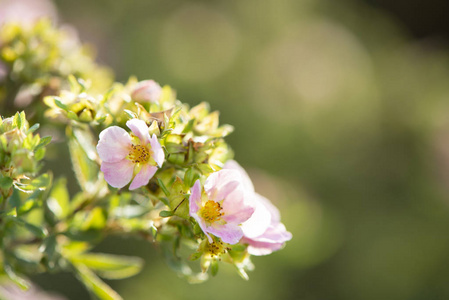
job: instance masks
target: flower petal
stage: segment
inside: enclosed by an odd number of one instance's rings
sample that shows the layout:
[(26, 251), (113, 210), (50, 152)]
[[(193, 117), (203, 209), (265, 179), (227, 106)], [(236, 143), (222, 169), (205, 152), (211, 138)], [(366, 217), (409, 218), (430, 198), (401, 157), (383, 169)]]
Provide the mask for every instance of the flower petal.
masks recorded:
[(264, 234), (256, 238), (254, 238), (254, 240), (262, 242), (281, 243), (285, 242), (291, 239), (292, 238), (292, 234), (286, 230), (285, 225), (281, 223), (277, 223), (269, 227)]
[(153, 134), (150, 140), (150, 142), (153, 154), (153, 158), (160, 168), (162, 165), (165, 159), (165, 154), (155, 134)]
[(241, 177), (238, 171), (234, 170), (226, 170), (224, 169), (217, 172), (212, 173), (207, 179), (205, 183), (204, 188), (210, 200), (220, 201), (227, 197), (227, 196), (241, 185), (239, 181)]
[(129, 153), (129, 149), (131, 145), (131, 137), (124, 129), (117, 126), (111, 126), (102, 131), (99, 136), (99, 141), (96, 148), (101, 160), (104, 162), (116, 162), (120, 161), (126, 157)]
[(148, 165), (150, 164), (145, 164), (137, 174), (133, 180), (129, 188), (131, 190), (133, 190), (139, 188), (139, 187), (147, 185), (149, 181), (153, 176), (156, 172), (158, 168), (156, 166)]
[(243, 236), (243, 232), (240, 226), (239, 226), (235, 224), (228, 223), (220, 226), (207, 227), (207, 231), (221, 238), (223, 242), (231, 244), (235, 244), (238, 243)]
[[(272, 217), (270, 212), (268, 209), (260, 199), (265, 198), (258, 194), (253, 194), (256, 199), (256, 205), (255, 210), (253, 214), (247, 221), (242, 224), (242, 229), (244, 233), (245, 237), (252, 238), (262, 235), (267, 229), (270, 225), (272, 221)], [(268, 201), (267, 199), (264, 200)]]
[(248, 195), (242, 190), (235, 190), (229, 194), (224, 200), (222, 205), (224, 214), (223, 219), (228, 223), (239, 225), (246, 221), (251, 217), (255, 210), (255, 206), (250, 204), (245, 198)]
[(136, 119), (132, 119), (128, 121), (127, 120), (126, 124), (131, 130), (140, 140), (142, 145), (147, 145), (150, 141), (150, 136), (148, 131), (148, 127), (144, 121), (142, 120)]
[(253, 239), (245, 237), (241, 240), (241, 243), (248, 244), (248, 253), (258, 256), (262, 255), (266, 255), (278, 250), (283, 247), (284, 243), (292, 238), (292, 234), (286, 230), (285, 226), (281, 223), (278, 223), (269, 227), (266, 232), (262, 235)]
[(273, 223), (279, 223), (280, 221), (280, 213), (277, 207), (272, 204), (271, 201), (264, 197), (256, 193), (256, 200), (261, 203), (267, 208), (270, 213), (272, 220)]
[(112, 186), (116, 188), (121, 188), (125, 186), (125, 185), (129, 183), (133, 175), (134, 164), (126, 158), (118, 162), (102, 162), (101, 166), (101, 170), (104, 174), (105, 180)]
[(234, 160), (229, 160), (224, 164), (223, 169), (226, 169), (235, 170), (239, 172), (241, 176), (242, 183), (245, 189), (249, 191), (254, 192), (255, 190), (253, 184), (246, 171)]
[[(248, 246), (247, 251), (248, 249), (248, 253), (255, 256), (259, 256), (268, 255), (277, 250), (281, 249), (284, 244), (285, 243), (269, 243), (254, 241), (252, 241)], [(245, 239), (241, 241), (243, 242), (241, 243), (247, 243)]]
[(199, 180), (196, 180), (195, 184), (194, 185), (191, 190), (191, 194), (189, 198), (189, 212), (192, 217), (194, 213), (196, 215), (201, 205), (201, 184)]

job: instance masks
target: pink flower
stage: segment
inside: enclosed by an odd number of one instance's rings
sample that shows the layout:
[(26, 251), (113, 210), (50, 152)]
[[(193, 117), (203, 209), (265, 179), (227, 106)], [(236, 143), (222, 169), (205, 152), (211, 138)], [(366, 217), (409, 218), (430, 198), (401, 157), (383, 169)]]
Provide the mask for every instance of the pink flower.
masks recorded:
[(223, 242), (236, 245), (243, 236), (241, 224), (249, 219), (254, 212), (254, 205), (249, 201), (248, 196), (243, 186), (240, 174), (234, 170), (221, 170), (210, 175), (207, 179), (204, 186), (204, 193), (202, 190), (201, 184), (199, 180), (196, 181), (192, 189), (189, 201), (190, 209), (190, 215), (196, 220), (203, 231), (211, 244), (213, 240), (209, 233), (221, 238)]
[(126, 124), (131, 130), (132, 134), (128, 134), (124, 129), (117, 126), (112, 126), (104, 130), (100, 134), (100, 139), (97, 145), (97, 150), (102, 161), (101, 170), (104, 173), (105, 179), (110, 185), (117, 188), (121, 188), (128, 184), (134, 176), (129, 188), (131, 191), (147, 184), (157, 170), (164, 163), (165, 155), (155, 134), (150, 138), (148, 127), (144, 121), (136, 119), (128, 120)]
[(133, 90), (131, 94), (131, 98), (136, 101), (139, 102), (149, 102), (154, 103), (158, 101), (162, 93), (162, 89), (160, 85), (154, 81), (152, 80), (145, 80), (137, 83)]
[(254, 214), (247, 221), (242, 224), (242, 229), (244, 234), (241, 243), (248, 244), (248, 252), (253, 255), (266, 255), (280, 249), (284, 244), (284, 243), (292, 238), (292, 234), (286, 230), (285, 226), (280, 221), (280, 215), (279, 211), (269, 200), (255, 192), (253, 185), (249, 177), (243, 168), (236, 162), (232, 160), (224, 164), (224, 169), (235, 170), (239, 172), (242, 178), (247, 193), (252, 194), (252, 198), (255, 203), (256, 208)]

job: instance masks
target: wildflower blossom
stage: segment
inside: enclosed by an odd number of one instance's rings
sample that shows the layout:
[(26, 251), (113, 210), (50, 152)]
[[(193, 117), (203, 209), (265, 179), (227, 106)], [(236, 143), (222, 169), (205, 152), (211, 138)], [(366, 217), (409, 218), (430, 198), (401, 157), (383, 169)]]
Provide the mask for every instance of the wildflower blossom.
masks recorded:
[(122, 188), (133, 179), (129, 188), (131, 191), (147, 184), (159, 167), (163, 164), (165, 156), (160, 144), (155, 134), (150, 137), (146, 123), (142, 120), (132, 119), (125, 124), (131, 129), (132, 135), (128, 134), (124, 129), (117, 126), (112, 126), (104, 130), (100, 134), (100, 139), (97, 146), (97, 150), (102, 161), (101, 170), (104, 173), (105, 179), (111, 186), (118, 188)]
[(224, 164), (224, 169), (235, 170), (240, 173), (244, 187), (248, 193), (252, 195), (253, 202), (255, 200), (255, 212), (247, 221), (242, 224), (242, 229), (244, 234), (241, 243), (248, 244), (248, 252), (253, 255), (266, 255), (280, 249), (284, 244), (284, 243), (292, 238), (292, 234), (286, 230), (285, 226), (280, 221), (280, 215), (279, 211), (269, 200), (255, 192), (251, 180), (243, 168), (236, 162), (232, 160)]
[(243, 236), (241, 224), (249, 219), (254, 212), (254, 207), (249, 198), (243, 186), (239, 172), (232, 170), (221, 170), (210, 175), (207, 179), (204, 185), (204, 193), (199, 179), (196, 181), (192, 189), (190, 199), (190, 215), (196, 220), (203, 231), (206, 235), (210, 243), (214, 243), (210, 233), (221, 238), (223, 242), (236, 245)]

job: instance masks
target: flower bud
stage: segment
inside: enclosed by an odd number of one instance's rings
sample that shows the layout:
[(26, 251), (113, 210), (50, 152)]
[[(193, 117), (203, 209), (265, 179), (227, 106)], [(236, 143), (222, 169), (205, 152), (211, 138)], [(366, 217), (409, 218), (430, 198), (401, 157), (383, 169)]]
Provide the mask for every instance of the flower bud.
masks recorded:
[(154, 103), (158, 101), (162, 93), (162, 89), (160, 85), (154, 81), (152, 80), (145, 80), (137, 83), (133, 90), (131, 94), (132, 99), (138, 102), (147, 102)]

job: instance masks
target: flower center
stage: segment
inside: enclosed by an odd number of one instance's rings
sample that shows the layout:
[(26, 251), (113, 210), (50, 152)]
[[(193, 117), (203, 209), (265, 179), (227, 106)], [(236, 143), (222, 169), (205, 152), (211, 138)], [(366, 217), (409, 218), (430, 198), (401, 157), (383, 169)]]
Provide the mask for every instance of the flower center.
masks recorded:
[(222, 211), (222, 209), (221, 205), (217, 202), (210, 200), (205, 203), (205, 204), (201, 209), (200, 214), (201, 216), (206, 222), (211, 223), (220, 220), (221, 216), (225, 215)]
[(212, 243), (208, 243), (206, 249), (212, 258), (213, 257), (217, 256), (218, 257), (230, 250), (232, 250), (228, 247), (226, 247), (222, 241), (218, 240), (219, 241), (215, 241)]
[(145, 163), (149, 161), (151, 152), (146, 146), (142, 145), (132, 145), (129, 154), (129, 159), (134, 163)]

